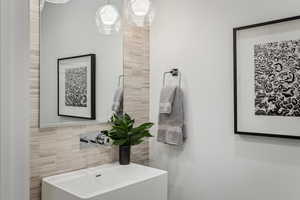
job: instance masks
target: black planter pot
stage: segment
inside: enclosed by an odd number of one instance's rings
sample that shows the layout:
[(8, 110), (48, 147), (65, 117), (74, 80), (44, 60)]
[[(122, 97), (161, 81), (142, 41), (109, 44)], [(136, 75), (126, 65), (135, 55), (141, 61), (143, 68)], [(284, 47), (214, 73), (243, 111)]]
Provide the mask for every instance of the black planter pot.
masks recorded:
[(119, 161), (120, 165), (129, 165), (130, 163), (130, 162), (131, 146), (119, 146)]

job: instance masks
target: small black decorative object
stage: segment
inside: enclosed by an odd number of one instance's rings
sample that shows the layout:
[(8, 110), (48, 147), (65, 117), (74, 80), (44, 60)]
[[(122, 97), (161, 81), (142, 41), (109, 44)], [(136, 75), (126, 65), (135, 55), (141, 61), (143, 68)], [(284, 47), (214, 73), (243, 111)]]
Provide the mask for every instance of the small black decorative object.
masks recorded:
[(119, 148), (119, 161), (120, 165), (126, 165), (130, 164), (131, 148), (131, 146), (129, 145), (120, 145)]
[(95, 106), (96, 108), (95, 93), (96, 65), (96, 54), (86, 54), (88, 55), (83, 55), (58, 59), (57, 64), (58, 81), (57, 85), (58, 89), (58, 116), (78, 118), (94, 120), (96, 117)]
[(290, 138), (295, 138), (300, 139), (300, 40), (300, 16), (293, 17), (256, 24), (234, 28), (233, 30), (234, 60), (234, 129), (236, 134)]
[(144, 140), (144, 138), (153, 137), (150, 133), (149, 130), (153, 125), (153, 123), (144, 123), (134, 128), (135, 120), (131, 118), (128, 114), (124, 113), (126, 114), (118, 115), (114, 114), (111, 118), (110, 122), (112, 126), (113, 127), (109, 130), (108, 130), (100, 131), (113, 141), (113, 145), (118, 145), (119, 147), (119, 163), (122, 165), (126, 165), (130, 164), (130, 160), (131, 146), (141, 144)]

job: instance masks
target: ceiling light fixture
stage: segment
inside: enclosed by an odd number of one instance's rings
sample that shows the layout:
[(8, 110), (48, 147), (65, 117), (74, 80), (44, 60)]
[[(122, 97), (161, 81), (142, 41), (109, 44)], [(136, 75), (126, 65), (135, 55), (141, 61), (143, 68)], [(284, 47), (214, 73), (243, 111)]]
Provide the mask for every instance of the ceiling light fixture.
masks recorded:
[(152, 22), (154, 17), (154, 13), (153, 4), (151, 0), (128, 0), (128, 9), (127, 14), (128, 22), (133, 23), (138, 26), (140, 27), (147, 26), (151, 25)]
[(96, 24), (100, 33), (107, 35), (111, 35), (110, 34), (119, 32), (121, 27), (121, 18), (118, 10), (115, 6), (111, 4), (107, 1), (105, 5), (101, 7), (97, 10), (95, 20), (96, 20)]

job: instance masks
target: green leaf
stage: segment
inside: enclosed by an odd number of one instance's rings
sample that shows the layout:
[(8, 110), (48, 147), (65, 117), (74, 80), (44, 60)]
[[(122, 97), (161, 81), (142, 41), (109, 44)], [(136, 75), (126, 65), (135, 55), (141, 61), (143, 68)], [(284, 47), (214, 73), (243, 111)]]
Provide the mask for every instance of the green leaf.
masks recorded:
[(139, 126), (134, 128), (135, 120), (130, 117), (131, 116), (126, 113), (122, 114), (124, 115), (117, 115), (115, 114), (111, 117), (110, 122), (112, 126), (110, 130), (105, 130), (101, 132), (113, 140), (113, 144), (116, 145), (135, 145), (139, 144), (143, 142), (143, 138), (148, 137), (154, 137), (150, 134), (149, 130), (153, 125), (153, 123), (146, 123), (142, 124)]
[(115, 145), (123, 145), (129, 142), (129, 140), (127, 139), (123, 139), (119, 140), (114, 140), (113, 143)]
[(132, 133), (133, 135), (138, 133), (141, 132), (142, 132), (151, 128), (154, 124), (152, 123), (145, 123), (137, 127), (132, 129), (131, 131), (131, 135)]
[(142, 143), (144, 141), (142, 140), (138, 140), (134, 141), (130, 144), (133, 145), (137, 145)]

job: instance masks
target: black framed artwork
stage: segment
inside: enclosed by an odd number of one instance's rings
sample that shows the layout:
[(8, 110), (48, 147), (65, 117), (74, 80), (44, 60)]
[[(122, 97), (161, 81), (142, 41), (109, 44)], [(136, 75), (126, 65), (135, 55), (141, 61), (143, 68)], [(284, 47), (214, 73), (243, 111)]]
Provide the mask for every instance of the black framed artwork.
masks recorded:
[(236, 134), (290, 138), (300, 139), (300, 15), (294, 17), (286, 18), (262, 23), (239, 27), (233, 29), (234, 61), (234, 130)]
[(75, 57), (59, 58), (57, 61), (58, 83), (58, 116), (78, 118), (94, 120), (96, 117), (95, 106), (96, 108), (95, 99), (95, 81), (96, 59), (96, 54), (86, 54), (88, 55), (73, 56)]

